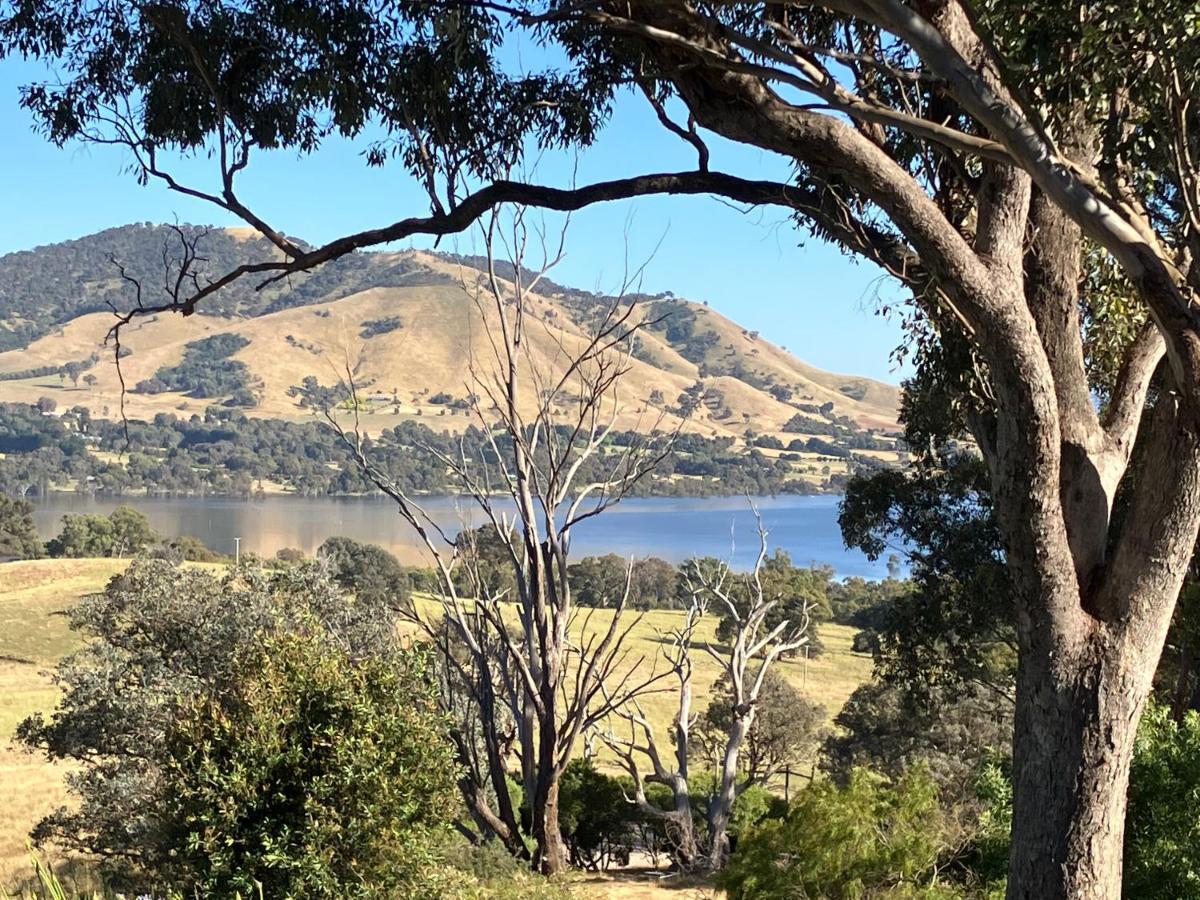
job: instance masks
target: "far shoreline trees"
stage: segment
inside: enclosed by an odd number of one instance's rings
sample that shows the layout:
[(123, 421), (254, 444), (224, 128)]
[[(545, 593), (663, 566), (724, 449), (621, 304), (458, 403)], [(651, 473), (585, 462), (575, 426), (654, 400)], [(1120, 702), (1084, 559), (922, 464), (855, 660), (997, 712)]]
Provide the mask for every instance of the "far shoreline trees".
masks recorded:
[[(350, 454), (319, 421), (296, 422), (247, 416), (242, 410), (218, 405), (186, 417), (163, 413), (148, 421), (133, 419), (126, 422), (97, 419), (78, 406), (57, 416), (42, 416), (30, 405), (0, 402), (0, 491), (19, 497), (40, 496), (73, 486), (76, 491), (111, 496), (159, 493), (186, 495), (250, 496), (264, 479), (302, 495), (364, 494), (378, 490), (357, 468)], [(839, 473), (819, 485), (797, 476), (794, 463), (733, 447), (733, 439), (686, 433), (656, 473), (631, 489), (637, 496), (802, 495), (839, 490), (845, 479)], [(373, 435), (372, 446), (391, 474), (413, 490), (428, 493), (458, 493), (462, 488), (439, 463), (435, 452), (449, 452), (462, 439), (474, 454), (484, 450), (488, 438), (480, 428), (469, 425), (460, 436), (410, 419)], [(341, 396), (335, 388), (312, 390), (314, 412)], [(612, 448), (654, 436), (621, 430), (609, 435)]]

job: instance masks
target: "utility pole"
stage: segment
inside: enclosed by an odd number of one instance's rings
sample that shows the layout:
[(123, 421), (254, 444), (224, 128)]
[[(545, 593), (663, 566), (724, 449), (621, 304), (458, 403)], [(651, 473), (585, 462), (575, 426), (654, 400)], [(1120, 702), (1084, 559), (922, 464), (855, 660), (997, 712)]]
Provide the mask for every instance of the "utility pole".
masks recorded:
[(239, 536), (234, 538), (235, 544), (235, 567), (240, 566), (240, 544), (241, 538)]

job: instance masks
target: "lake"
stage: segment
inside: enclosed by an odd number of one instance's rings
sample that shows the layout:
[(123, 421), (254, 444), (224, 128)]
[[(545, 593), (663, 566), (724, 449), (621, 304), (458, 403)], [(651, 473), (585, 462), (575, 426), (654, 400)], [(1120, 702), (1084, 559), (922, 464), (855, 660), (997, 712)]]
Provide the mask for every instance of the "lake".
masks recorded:
[[(125, 503), (143, 512), (157, 531), (168, 536), (192, 535), (219, 552), (233, 553), (235, 538), (241, 537), (241, 549), (269, 557), (286, 546), (312, 553), (327, 537), (339, 535), (383, 546), (409, 565), (423, 562), (419, 540), (388, 499), (380, 497), (316, 497), (270, 496), (260, 499), (169, 497), (98, 498), (63, 493), (35, 501), (35, 521), (46, 539), (57, 534), (64, 513), (103, 513)], [(750, 568), (758, 548), (754, 519), (745, 497), (629, 499), (576, 527), (572, 547), (574, 558), (611, 552), (626, 556), (658, 556), (676, 564), (693, 556), (713, 556), (729, 560), (736, 568)], [(769, 546), (785, 549), (797, 565), (828, 564), (841, 576), (886, 577), (886, 559), (871, 562), (862, 553), (844, 548), (837, 523), (838, 495), (755, 497), (769, 535)], [(465, 498), (426, 498), (424, 505), (446, 530), (456, 532), (464, 524), (481, 524), (481, 515)]]

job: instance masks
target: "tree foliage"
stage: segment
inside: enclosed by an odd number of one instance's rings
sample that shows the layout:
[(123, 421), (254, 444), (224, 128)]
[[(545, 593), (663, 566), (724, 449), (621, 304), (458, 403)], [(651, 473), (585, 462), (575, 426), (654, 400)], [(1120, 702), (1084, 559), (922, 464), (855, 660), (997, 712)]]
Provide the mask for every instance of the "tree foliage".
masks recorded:
[[(754, 719), (745, 737), (738, 760), (746, 784), (763, 784), (783, 769), (799, 765), (810, 757), (821, 736), (826, 716), (825, 708), (805, 697), (803, 693), (775, 669), (768, 669), (757, 700)], [(719, 768), (735, 715), (731, 690), (726, 679), (714, 685), (710, 699), (690, 736), (698, 748), (697, 761), (703, 760), (715, 770)]]
[[(132, 419), (127, 423), (94, 418), (78, 406), (59, 416), (42, 416), (30, 405), (0, 403), (0, 490), (18, 496), (39, 493), (74, 482), (100, 494), (117, 495), (153, 491), (244, 496), (254, 492), (257, 481), (275, 481), (302, 495), (363, 493), (376, 489), (357, 467), (348, 448), (323, 423), (249, 417), (241, 410), (218, 405), (184, 418), (162, 412), (149, 421)], [(803, 479), (794, 478), (791, 464), (731, 447), (731, 439), (687, 434), (654, 474), (631, 488), (634, 495), (701, 496), (714, 493), (812, 493), (818, 489)], [(492, 452), (487, 434), (472, 424), (459, 436), (408, 420), (370, 438), (368, 448), (390, 476), (412, 491), (449, 493), (462, 490), (439, 460), (438, 454), (457, 453), (460, 447), (475, 457)], [(335, 406), (346, 397), (345, 389), (319, 388), (314, 377), (311, 395), (316, 409)], [(632, 431), (613, 431), (608, 444), (612, 449), (646, 441), (648, 436)], [(583, 476), (601, 478), (605, 471), (599, 461), (583, 466)], [(694, 477), (675, 479), (676, 472)], [(109, 452), (103, 458), (92, 449)]]
[(106, 516), (95, 514), (64, 514), (62, 532), (46, 544), (49, 555), (56, 557), (127, 557), (136, 555), (161, 539), (153, 529), (144, 514), (128, 506), (119, 506)]
[(891, 777), (898, 777), (914, 767), (922, 767), (951, 803), (968, 799), (981, 766), (995, 754), (1007, 754), (1012, 738), (1012, 701), (985, 690), (967, 691), (949, 687), (914, 694), (898, 683), (873, 680), (857, 688), (834, 719), (837, 730), (824, 741), (821, 752), (821, 769), (843, 783), (857, 767), (868, 768)]
[(326, 539), (317, 550), (317, 558), (325, 562), (334, 581), (345, 590), (353, 592), (359, 601), (383, 608), (397, 608), (408, 599), (410, 588), (410, 578), (408, 572), (391, 553), (373, 544), (363, 543), (341, 536)]
[(135, 561), (101, 593), (85, 598), (69, 611), (71, 627), (87, 640), (82, 648), (59, 662), (52, 677), (64, 694), (50, 719), (37, 714), (23, 721), (17, 734), (24, 745), (44, 751), (49, 758), (71, 760), (80, 767), (66, 777), (79, 805), (58, 809), (35, 826), (34, 838), (100, 856), (111, 871), (128, 876), (167, 870), (179, 849), (164, 832), (159, 814), (167, 802), (161, 773), (173, 761), (167, 737), (183, 708), (231, 697), (238, 690), (246, 654), (275, 637), (309, 632), (355, 660), (373, 656), (385, 661), (396, 647), (393, 620), (386, 610), (349, 598), (311, 564), (269, 573), (244, 567), (219, 575), (158, 561)]
[(244, 650), (236, 662), (229, 694), (199, 694), (184, 702), (166, 735), (159, 784), (161, 807), (155, 812), (164, 844), (172, 850), (162, 872), (176, 888), (206, 896), (266, 896), (418, 898), (454, 895), (436, 856), (457, 810), (456, 771), (442, 716), (437, 712), (421, 653), (412, 651), (355, 659), (327, 639), (320, 624), (313, 633), (279, 635)]
[(982, 461), (967, 453), (944, 455), (933, 464), (851, 479), (838, 517), (845, 542), (875, 559), (893, 547), (904, 554), (910, 567), (912, 588), (884, 599), (875, 609), (858, 614), (866, 633), (860, 643), (875, 654), (882, 676), (905, 683), (912, 691), (941, 684), (987, 684), (1008, 689), (1015, 663), (1014, 593), (991, 504), (991, 490)]
[(822, 897), (831, 900), (855, 900), (862, 897), (930, 899), (954, 896), (936, 883), (936, 863), (946, 848), (946, 831), (934, 783), (917, 769), (893, 783), (862, 768), (852, 773), (845, 787), (826, 781), (815, 783), (796, 795), (784, 820), (767, 822), (743, 837), (720, 881), (732, 900), (764, 900), (781, 897)]
[(28, 501), (0, 494), (0, 559), (10, 558), (25, 559), (37, 558), (44, 555), (45, 549), (37, 531), (33, 516), (33, 506)]

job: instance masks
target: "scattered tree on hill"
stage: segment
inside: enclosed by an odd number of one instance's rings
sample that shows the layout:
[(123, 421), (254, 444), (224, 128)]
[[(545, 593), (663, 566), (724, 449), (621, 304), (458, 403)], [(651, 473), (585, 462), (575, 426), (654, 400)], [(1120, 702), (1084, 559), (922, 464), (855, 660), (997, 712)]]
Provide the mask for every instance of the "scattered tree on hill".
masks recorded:
[(385, 317), (365, 320), (361, 323), (359, 337), (366, 339), (397, 330), (403, 327), (403, 322), (400, 316), (394, 315)]
[(134, 388), (135, 392), (152, 394), (175, 391), (200, 399), (228, 396), (230, 405), (254, 406), (256, 401), (253, 395), (254, 382), (245, 363), (228, 358), (251, 342), (240, 335), (225, 332), (185, 344), (183, 359), (177, 365), (159, 369), (152, 378), (138, 383)]

